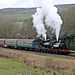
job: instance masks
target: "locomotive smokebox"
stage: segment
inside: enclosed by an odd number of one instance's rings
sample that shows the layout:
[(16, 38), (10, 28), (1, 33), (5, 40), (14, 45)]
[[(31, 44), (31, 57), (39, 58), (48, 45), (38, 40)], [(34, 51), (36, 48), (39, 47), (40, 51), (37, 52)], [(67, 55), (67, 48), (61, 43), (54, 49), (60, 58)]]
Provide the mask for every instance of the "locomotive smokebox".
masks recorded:
[(57, 42), (59, 43), (54, 43), (53, 47), (59, 47), (61, 43)]

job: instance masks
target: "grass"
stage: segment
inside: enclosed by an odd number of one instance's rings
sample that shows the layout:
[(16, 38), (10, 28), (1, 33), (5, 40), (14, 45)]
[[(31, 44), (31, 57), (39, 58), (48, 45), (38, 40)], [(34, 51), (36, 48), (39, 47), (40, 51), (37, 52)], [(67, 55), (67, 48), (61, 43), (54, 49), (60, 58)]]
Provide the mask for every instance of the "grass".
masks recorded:
[(35, 12), (34, 8), (33, 10), (29, 10), (21, 11), (17, 11), (14, 13), (19, 14), (21, 13), (26, 14), (34, 14)]
[(8, 14), (34, 14), (35, 13), (35, 9), (30, 9), (26, 10), (22, 10), (13, 12), (8, 12)]
[[(0, 74), (3, 75), (15, 75), (21, 71), (22, 74), (24, 71), (25, 70), (21, 67), (24, 66), (25, 66), (25, 64), (13, 61), (10, 59), (0, 58)], [(14, 64), (13, 65), (13, 63), (14, 63)]]
[(16, 18), (19, 19), (27, 19), (31, 18), (31, 15), (35, 13), (35, 10), (33, 9), (29, 9), (31, 10), (25, 10), (21, 11), (9, 12), (2, 15), (4, 15), (9, 18), (12, 19)]
[(22, 19), (26, 19), (31, 18), (31, 15), (29, 14), (4, 14), (5, 16), (11, 19), (12, 18)]
[[(12, 75), (25, 74), (30, 74), (34, 75), (34, 73), (38, 73), (37, 74), (38, 75), (58, 75), (62, 74), (69, 75), (69, 72), (67, 71), (62, 71), (64, 70), (58, 71), (49, 71), (49, 73), (47, 69), (46, 71), (40, 69), (40, 68), (35, 69), (33, 68), (27, 67), (25, 63), (15, 61), (11, 59), (1, 58), (0, 56), (0, 74), (3, 75)], [(35, 75), (36, 75), (36, 74), (35, 74)]]
[[(0, 58), (0, 74), (3, 75), (15, 75), (19, 74), (32, 73), (37, 73), (38, 71), (38, 75), (40, 73), (41, 74), (43, 73), (41, 72), (44, 72), (39, 69), (27, 68), (26, 64), (24, 63), (15, 61), (11, 59)], [(45, 71), (45, 73), (46, 73), (46, 72)]]
[(75, 74), (75, 66), (74, 68), (75, 64), (75, 60), (62, 58), (62, 60), (60, 57), (56, 57), (44, 56), (35, 54), (27, 51), (28, 52), (24, 51), (20, 51), (16, 50), (18, 51), (12, 49), (8, 49), (0, 48), (0, 57), (1, 55), (0, 62), (0, 74), (3, 75), (15, 75), (19, 74), (32, 73), (38, 73), (38, 75), (43, 75), (41, 74), (46, 75), (67, 75), (71, 74), (72, 75), (74, 72)]

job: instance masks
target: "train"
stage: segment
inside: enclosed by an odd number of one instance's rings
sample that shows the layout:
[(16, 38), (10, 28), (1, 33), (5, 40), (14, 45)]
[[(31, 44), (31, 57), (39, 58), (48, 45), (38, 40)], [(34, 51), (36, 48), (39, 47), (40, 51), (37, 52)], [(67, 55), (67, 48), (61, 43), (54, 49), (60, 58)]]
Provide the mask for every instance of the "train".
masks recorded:
[(46, 40), (36, 39), (0, 39), (0, 46), (5, 48), (9, 47), (7, 48), (12, 48), (26, 50), (30, 50), (38, 52), (50, 53), (63, 54), (61, 53), (68, 54), (69, 53), (69, 49), (66, 48), (66, 44), (64, 43), (65, 42), (60, 40), (59, 42), (55, 41), (51, 41), (50, 39)]

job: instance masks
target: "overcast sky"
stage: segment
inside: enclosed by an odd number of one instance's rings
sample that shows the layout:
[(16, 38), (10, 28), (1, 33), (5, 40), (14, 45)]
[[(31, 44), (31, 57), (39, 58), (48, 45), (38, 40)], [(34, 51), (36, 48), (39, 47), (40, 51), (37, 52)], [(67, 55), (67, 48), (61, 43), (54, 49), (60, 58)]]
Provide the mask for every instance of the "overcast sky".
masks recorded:
[[(34, 3), (34, 0), (0, 0), (0, 9), (5, 8), (11, 8), (15, 7), (16, 9), (16, 7), (21, 8), (33, 7), (37, 5)], [(53, 0), (53, 2), (55, 5), (58, 4), (73, 4), (71, 3), (75, 4), (75, 0)], [(45, 0), (43, 0), (43, 1), (44, 1)]]

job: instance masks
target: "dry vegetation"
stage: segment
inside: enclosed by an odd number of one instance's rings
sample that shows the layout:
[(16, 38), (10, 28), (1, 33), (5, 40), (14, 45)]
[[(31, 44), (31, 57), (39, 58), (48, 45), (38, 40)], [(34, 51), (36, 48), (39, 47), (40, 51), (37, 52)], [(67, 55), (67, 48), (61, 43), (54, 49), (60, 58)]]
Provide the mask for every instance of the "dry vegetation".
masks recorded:
[(73, 60), (74, 61), (70, 60), (63, 59), (51, 58), (46, 56), (42, 56), (30, 53), (18, 51), (15, 51), (13, 50), (0, 48), (0, 56), (2, 57), (6, 57), (7, 59), (10, 58), (13, 60), (17, 59), (16, 60), (16, 61), (21, 62), (22, 62), (26, 63), (27, 67), (34, 68), (40, 68), (41, 70), (45, 70), (46, 72), (50, 72), (54, 70), (60, 71), (63, 70), (69, 70), (71, 72), (75, 73), (75, 66), (74, 68), (75, 64), (75, 61)]

